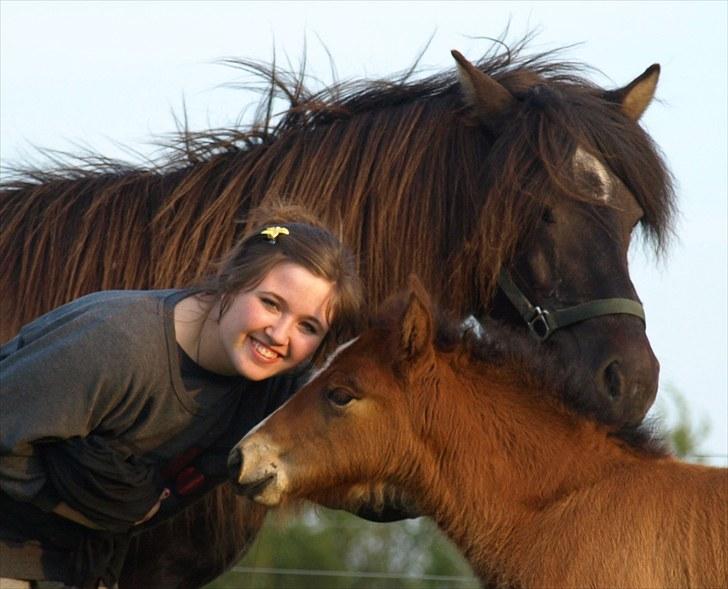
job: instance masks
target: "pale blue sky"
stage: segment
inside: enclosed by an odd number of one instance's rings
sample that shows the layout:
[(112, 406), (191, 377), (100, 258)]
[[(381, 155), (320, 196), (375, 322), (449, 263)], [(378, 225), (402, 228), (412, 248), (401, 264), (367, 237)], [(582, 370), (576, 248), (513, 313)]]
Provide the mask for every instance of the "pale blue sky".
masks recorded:
[(661, 388), (677, 387), (688, 399), (694, 418), (709, 418), (713, 430), (701, 449), (706, 454), (728, 455), (727, 313), (727, 151), (726, 106), (728, 99), (726, 23), (728, 19), (727, 2), (270, 2), (20, 2), (1, 0), (0, 9), (0, 154), (3, 163), (30, 161), (34, 145), (73, 151), (76, 145), (89, 146), (107, 155), (125, 157), (121, 144), (149, 155), (151, 136), (174, 130), (172, 111), (179, 113), (184, 99), (193, 129), (231, 125), (253, 100), (248, 94), (221, 85), (242, 80), (238, 73), (212, 63), (221, 57), (234, 56), (270, 60), (273, 51), (297, 64), (307, 37), (309, 70), (329, 81), (329, 65), (321, 40), (334, 56), (339, 77), (382, 76), (407, 68), (434, 33), (422, 64), (437, 70), (454, 67), (449, 49), (456, 48), (474, 60), (489, 46), (478, 36), (499, 36), (510, 20), (511, 40), (534, 28), (541, 30), (532, 47), (537, 50), (575, 44), (564, 55), (600, 69), (593, 78), (606, 87), (625, 84), (655, 61), (663, 67), (655, 102), (642, 121), (664, 153), (677, 182), (681, 215), (675, 240), (666, 259), (659, 262), (635, 246), (632, 258), (632, 276), (647, 310), (649, 336), (661, 364)]

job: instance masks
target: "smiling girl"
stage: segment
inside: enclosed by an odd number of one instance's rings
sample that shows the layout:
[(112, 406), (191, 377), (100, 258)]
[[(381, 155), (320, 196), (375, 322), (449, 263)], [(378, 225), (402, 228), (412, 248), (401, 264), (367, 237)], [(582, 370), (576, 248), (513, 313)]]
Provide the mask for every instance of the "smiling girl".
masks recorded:
[(234, 441), (268, 414), (281, 399), (256, 395), (255, 383), (301, 370), (355, 331), (363, 299), (352, 256), (328, 230), (297, 206), (255, 211), (248, 222), (249, 230), (223, 260), (217, 273), (191, 289), (147, 291), (105, 291), (84, 296), (31, 322), (0, 350), (0, 513), (0, 549), (36, 542), (50, 563), (53, 555), (74, 565), (62, 579), (56, 571), (38, 570), (16, 557), (1, 559), (0, 577), (58, 580), (81, 586), (113, 585), (117, 579), (129, 530), (153, 517), (161, 508), (166, 518), (185, 506), (185, 497), (207, 487), (174, 480), (181, 468), (225, 438)]

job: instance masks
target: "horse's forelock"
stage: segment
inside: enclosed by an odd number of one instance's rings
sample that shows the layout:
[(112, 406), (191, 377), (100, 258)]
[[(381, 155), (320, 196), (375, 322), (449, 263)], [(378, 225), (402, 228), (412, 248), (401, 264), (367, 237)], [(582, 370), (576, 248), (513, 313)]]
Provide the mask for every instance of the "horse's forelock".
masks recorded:
[[(509, 84), (518, 101), (516, 112), (505, 118), (501, 127), (495, 130), (496, 138), (489, 151), (487, 165), (489, 173), (486, 191), (470, 250), (476, 252), (475, 271), (482, 295), (492, 292), (499, 267), (512, 257), (520, 239), (526, 238), (550, 198), (590, 201), (591, 197), (580, 189), (576, 176), (564, 171), (571, 170), (571, 160), (581, 147), (596, 155), (623, 181), (644, 211), (641, 224), (658, 253), (664, 250), (672, 233), (675, 198), (671, 179), (658, 150), (644, 130), (618, 111), (617, 106), (603, 99), (596, 87), (573, 76), (558, 76), (553, 79), (536, 77), (534, 73), (511, 71), (501, 76), (505, 86)], [(465, 263), (463, 273), (471, 273), (474, 265)]]

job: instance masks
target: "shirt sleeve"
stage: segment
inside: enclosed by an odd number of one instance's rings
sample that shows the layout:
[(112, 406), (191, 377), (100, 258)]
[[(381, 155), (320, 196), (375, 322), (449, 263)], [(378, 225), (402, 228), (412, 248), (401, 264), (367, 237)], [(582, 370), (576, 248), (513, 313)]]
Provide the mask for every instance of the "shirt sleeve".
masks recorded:
[[(0, 489), (15, 500), (36, 502), (40, 508), (51, 508), (43, 490), (47, 480), (46, 473), (35, 444), (86, 436), (101, 424), (104, 417), (121, 401), (117, 398), (125, 390), (109, 340), (113, 338), (114, 332), (107, 329), (103, 318), (96, 316), (79, 316), (58, 325), (44, 325), (41, 330), (31, 324), (12, 340), (0, 348)], [(122, 347), (128, 342), (115, 342)]]

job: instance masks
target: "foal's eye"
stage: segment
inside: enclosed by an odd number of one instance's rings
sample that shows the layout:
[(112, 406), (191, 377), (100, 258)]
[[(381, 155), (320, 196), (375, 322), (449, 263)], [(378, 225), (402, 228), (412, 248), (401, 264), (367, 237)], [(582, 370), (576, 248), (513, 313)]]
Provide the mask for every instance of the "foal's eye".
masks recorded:
[(326, 396), (329, 401), (333, 404), (340, 407), (348, 405), (355, 397), (345, 390), (340, 388), (334, 388), (336, 389), (331, 389), (326, 392)]

